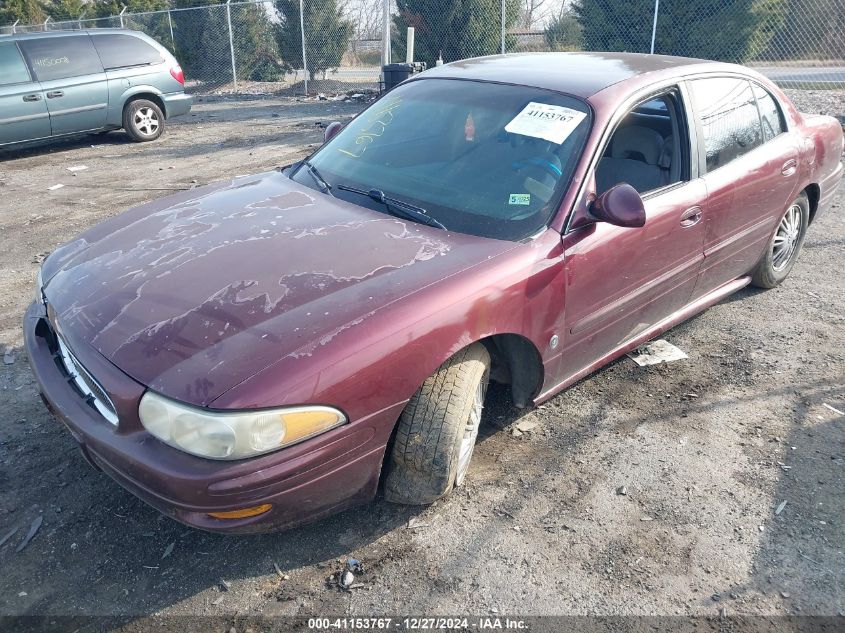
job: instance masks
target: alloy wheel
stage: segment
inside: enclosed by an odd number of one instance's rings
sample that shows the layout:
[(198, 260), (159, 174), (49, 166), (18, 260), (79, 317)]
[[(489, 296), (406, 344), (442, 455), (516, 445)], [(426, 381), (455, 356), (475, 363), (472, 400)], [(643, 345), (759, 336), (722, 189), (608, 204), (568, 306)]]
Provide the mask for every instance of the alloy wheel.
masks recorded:
[(786, 212), (779, 225), (772, 243), (772, 266), (773, 270), (778, 272), (786, 268), (796, 250), (800, 236), (801, 230), (801, 209), (797, 204), (793, 204)]

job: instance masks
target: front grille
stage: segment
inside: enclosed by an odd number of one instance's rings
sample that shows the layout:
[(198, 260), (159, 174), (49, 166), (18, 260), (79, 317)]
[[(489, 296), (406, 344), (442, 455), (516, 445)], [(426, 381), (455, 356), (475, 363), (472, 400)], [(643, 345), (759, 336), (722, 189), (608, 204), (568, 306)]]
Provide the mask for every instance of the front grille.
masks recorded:
[(63, 370), (69, 383), (73, 385), (85, 400), (87, 404), (97, 411), (109, 422), (114, 425), (118, 425), (118, 417), (114, 405), (108, 395), (96, 380), (75, 357), (56, 330), (51, 328), (54, 357), (59, 367)]

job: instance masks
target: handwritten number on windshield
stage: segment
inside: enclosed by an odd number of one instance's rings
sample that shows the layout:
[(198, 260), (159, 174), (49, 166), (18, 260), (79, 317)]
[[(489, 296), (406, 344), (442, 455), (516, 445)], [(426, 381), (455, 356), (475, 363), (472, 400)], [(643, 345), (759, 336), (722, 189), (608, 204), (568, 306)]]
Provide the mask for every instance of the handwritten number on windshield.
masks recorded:
[(338, 148), (339, 152), (353, 158), (357, 158), (361, 156), (375, 139), (382, 136), (388, 126), (394, 119), (394, 111), (398, 108), (401, 103), (401, 98), (395, 98), (389, 100), (372, 114), (364, 128), (359, 131), (355, 139), (355, 144), (358, 150), (350, 151), (342, 148)]

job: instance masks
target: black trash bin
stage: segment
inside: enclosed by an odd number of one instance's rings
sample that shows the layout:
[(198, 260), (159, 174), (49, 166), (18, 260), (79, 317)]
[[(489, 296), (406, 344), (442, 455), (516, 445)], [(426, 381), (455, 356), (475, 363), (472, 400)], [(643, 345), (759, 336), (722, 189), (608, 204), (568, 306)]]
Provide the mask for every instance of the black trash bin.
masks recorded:
[(411, 63), (393, 63), (382, 66), (382, 70), (384, 79), (383, 86), (383, 90), (386, 91), (391, 89), (412, 75), (422, 72), (427, 68), (426, 62), (413, 62)]

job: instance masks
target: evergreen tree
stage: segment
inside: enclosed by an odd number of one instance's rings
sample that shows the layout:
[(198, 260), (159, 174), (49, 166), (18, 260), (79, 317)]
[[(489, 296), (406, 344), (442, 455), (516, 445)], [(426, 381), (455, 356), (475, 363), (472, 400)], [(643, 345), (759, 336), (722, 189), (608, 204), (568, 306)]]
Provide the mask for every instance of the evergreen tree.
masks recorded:
[(3, 0), (0, 3), (0, 26), (11, 25), (18, 21), (20, 25), (38, 24), (43, 23), (47, 16), (42, 4), (39, 0)]
[[(737, 0), (727, 3), (717, 3), (710, 0), (686, 0), (660, 3), (654, 52), (666, 54), (738, 62), (744, 61), (764, 50), (784, 20), (786, 0)], [(573, 9), (583, 28), (585, 49), (592, 50), (646, 52), (650, 50), (654, 4), (649, 2), (620, 2), (616, 0), (581, 0)]]
[[(440, 0), (396, 0), (399, 14), (393, 19), (392, 40), (392, 55), (394, 59), (404, 60), (407, 27), (415, 27), (415, 61), (424, 61), (431, 67), (442, 51), (443, 60), (448, 62), (471, 57), (501, 53), (501, 0), (453, 0), (447, 3)], [(506, 29), (515, 25), (519, 17), (520, 0), (506, 0), (505, 23)], [(514, 47), (513, 37), (508, 36), (506, 40), (506, 51)]]
[[(232, 81), (232, 67), (226, 6), (209, 6), (219, 3), (215, 0), (176, 0), (177, 7), (199, 7), (189, 11), (173, 11), (172, 16), (174, 24), (177, 53), (188, 77), (215, 83), (226, 83)], [(263, 4), (241, 4), (230, 7), (235, 60), (239, 80), (275, 81), (281, 77), (281, 65), (270, 18)]]
[(581, 50), (583, 45), (582, 26), (574, 16), (567, 12), (562, 12), (550, 21), (546, 27), (544, 37), (546, 44), (551, 51), (562, 51)]
[[(325, 74), (328, 70), (338, 68), (347, 49), (353, 33), (353, 24), (344, 18), (335, 0), (305, 0), (303, 8), (303, 17), (305, 36), (306, 61), (311, 80), (319, 73)], [(303, 69), (299, 0), (276, 0), (274, 4), (281, 20), (276, 29), (276, 38), (282, 58), (289, 69)]]

